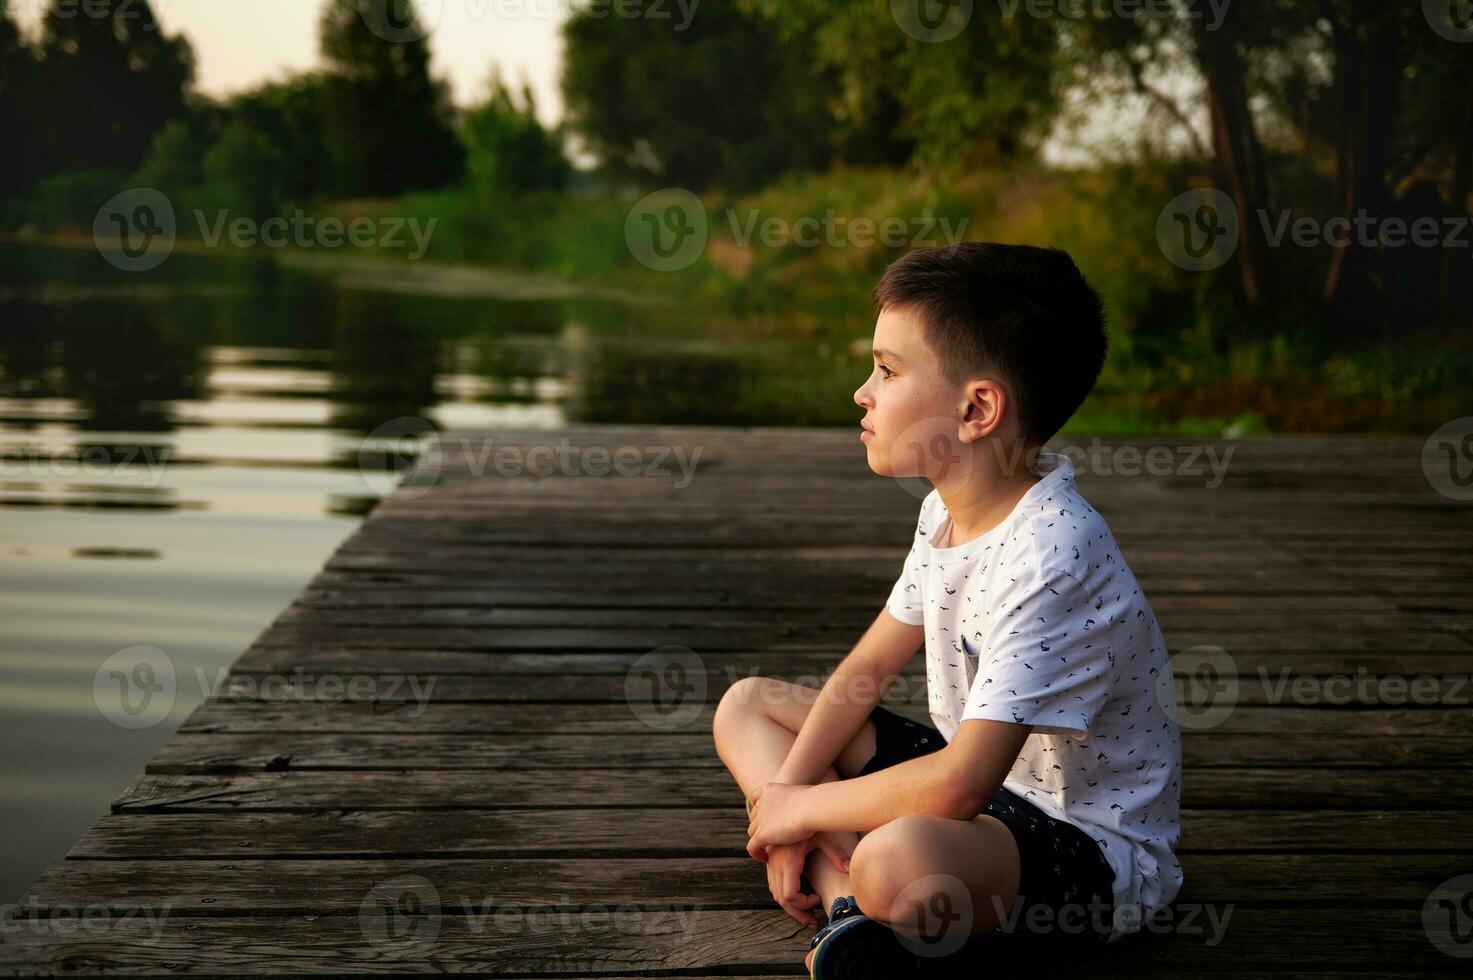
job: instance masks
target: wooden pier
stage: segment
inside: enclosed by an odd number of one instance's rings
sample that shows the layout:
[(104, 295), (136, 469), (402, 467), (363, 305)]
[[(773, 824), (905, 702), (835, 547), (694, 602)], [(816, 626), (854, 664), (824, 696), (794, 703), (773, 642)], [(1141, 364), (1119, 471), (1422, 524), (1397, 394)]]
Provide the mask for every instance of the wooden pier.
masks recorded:
[[(243, 976), (247, 975), (471, 972), (517, 977), (772, 977), (801, 975), (809, 931), (773, 905), (761, 867), (746, 856), (743, 799), (716, 757), (709, 729), (713, 705), (733, 679), (755, 672), (821, 681), (878, 612), (904, 560), (923, 489), (870, 473), (856, 430), (592, 427), (558, 431), (450, 431), (238, 660), (231, 674), (66, 857), (43, 874), (0, 933), (0, 973)], [(1473, 962), (1473, 841), (1473, 574), (1473, 505), (1436, 492), (1422, 471), (1422, 440), (1323, 437), (1204, 442), (1172, 438), (1099, 441), (1098, 464), (1076, 455), (1081, 489), (1109, 521), (1156, 611), (1173, 655), (1220, 647), (1232, 672), (1184, 678), (1183, 890), (1171, 919), (1080, 960), (1036, 951), (993, 975), (1230, 977), (1466, 974)], [(924, 662), (916, 658), (903, 713), (925, 719)], [(1221, 706), (1224, 682), (1235, 685), (1228, 715), (1204, 724), (1199, 708)], [(1229, 458), (1219, 482), (1200, 448)], [(1051, 448), (1090, 448), (1091, 440), (1057, 439)]]

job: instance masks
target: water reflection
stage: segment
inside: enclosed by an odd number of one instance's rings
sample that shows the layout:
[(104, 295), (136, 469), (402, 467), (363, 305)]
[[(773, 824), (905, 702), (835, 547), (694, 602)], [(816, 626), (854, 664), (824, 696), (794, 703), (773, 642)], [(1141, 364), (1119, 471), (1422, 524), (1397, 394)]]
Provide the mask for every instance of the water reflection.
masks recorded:
[(398, 468), (407, 460), (364, 452), (365, 438), (394, 419), (415, 419), (429, 431), (465, 426), (555, 427), (570, 422), (708, 424), (852, 424), (851, 391), (870, 368), (843, 345), (745, 332), (673, 305), (582, 293), (560, 284), (473, 268), (330, 261), (311, 256), (227, 257), (179, 252), (144, 277), (121, 272), (90, 251), (0, 242), (0, 609), (7, 625), (0, 649), (0, 902), (11, 900), (88, 829), (209, 689), (203, 682), (181, 691), (168, 719), (154, 727), (124, 732), (104, 719), (93, 698), (93, 675), (110, 655), (138, 644), (160, 648), (184, 677), (216, 677), (283, 608), (378, 500), (379, 466)]
[(437, 400), (436, 380), (442, 370), (440, 340), (424, 329), (407, 329), (394, 318), (395, 297), (366, 293), (340, 293), (335, 296), (331, 342), (336, 356), (331, 377), (332, 427), (367, 434), (388, 418), (424, 416)]
[(162, 723), (137, 731), (121, 730), (102, 715), (92, 694), (94, 675), (110, 655), (139, 643), (160, 648), (186, 679), (216, 677), (281, 610), (379, 498), (360, 470), (362, 437), (397, 415), (423, 418), (429, 426), (561, 425), (564, 360), (559, 346), (566, 315), (557, 302), (475, 300), (343, 288), (331, 277), (262, 260), (177, 255), (142, 282), (108, 266), (92, 253), (0, 243), (0, 611), (7, 623), (0, 660), (0, 901), (14, 900), (94, 822), (207, 692), (207, 683), (188, 684)]

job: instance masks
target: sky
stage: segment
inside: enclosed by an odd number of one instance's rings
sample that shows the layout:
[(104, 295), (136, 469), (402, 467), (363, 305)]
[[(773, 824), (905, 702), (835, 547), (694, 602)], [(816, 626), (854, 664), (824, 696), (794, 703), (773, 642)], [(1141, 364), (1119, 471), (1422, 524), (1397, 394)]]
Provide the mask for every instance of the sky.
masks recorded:
[[(519, 91), (523, 76), (532, 85), (539, 118), (546, 126), (558, 123), (564, 110), (557, 85), (562, 57), (561, 27), (572, 0), (413, 0), (422, 24), (434, 27), (429, 37), (436, 74), (450, 81), (456, 102), (465, 106), (480, 100), (493, 64), (499, 65), (509, 82)], [(317, 65), (317, 21), (326, 0), (152, 0), (152, 6), (168, 32), (186, 34), (196, 53), (198, 90), (212, 96), (226, 96), (288, 72)], [(49, 0), (20, 0), (11, 4), (27, 27), (34, 27)]]

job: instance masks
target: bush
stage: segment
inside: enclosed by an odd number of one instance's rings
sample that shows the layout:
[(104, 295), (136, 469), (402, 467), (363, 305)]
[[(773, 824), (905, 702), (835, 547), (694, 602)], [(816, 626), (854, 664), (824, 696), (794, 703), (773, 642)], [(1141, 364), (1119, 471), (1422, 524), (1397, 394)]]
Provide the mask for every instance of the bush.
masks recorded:
[(21, 224), (31, 225), (43, 230), (65, 229), (90, 232), (98, 212), (104, 203), (130, 186), (127, 174), (111, 169), (96, 169), (61, 173), (43, 179), (16, 203), (17, 215)]

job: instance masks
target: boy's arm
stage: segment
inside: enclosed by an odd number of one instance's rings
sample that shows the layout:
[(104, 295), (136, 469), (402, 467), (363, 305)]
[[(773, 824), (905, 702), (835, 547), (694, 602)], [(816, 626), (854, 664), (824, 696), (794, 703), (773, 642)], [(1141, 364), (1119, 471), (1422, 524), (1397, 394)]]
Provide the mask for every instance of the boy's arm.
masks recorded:
[(805, 787), (800, 796), (801, 823), (814, 831), (847, 830), (865, 833), (903, 815), (926, 814), (967, 820), (981, 812), (994, 797), (1018, 755), (1033, 726), (986, 719), (971, 719), (961, 722), (951, 742), (943, 749), (861, 777)]
[(814, 784), (853, 739), (880, 699), (924, 642), (924, 626), (902, 623), (884, 607), (873, 623), (823, 686), (782, 766), (772, 781), (781, 783)]

